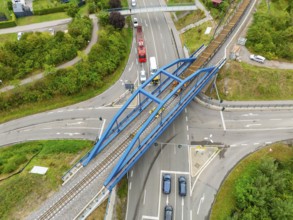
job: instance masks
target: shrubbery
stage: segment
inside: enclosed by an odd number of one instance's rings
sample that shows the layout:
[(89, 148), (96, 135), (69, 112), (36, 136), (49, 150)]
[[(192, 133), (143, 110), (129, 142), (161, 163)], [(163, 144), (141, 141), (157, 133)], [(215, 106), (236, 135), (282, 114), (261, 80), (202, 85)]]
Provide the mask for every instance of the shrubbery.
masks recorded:
[(70, 24), (68, 29), (69, 34), (65, 34), (62, 32), (57, 32), (55, 36), (52, 36), (48, 33), (25, 33), (22, 37), (20, 41), (7, 42), (0, 50), (0, 79), (3, 81), (23, 78), (33, 71), (39, 69), (43, 69), (45, 65), (56, 65), (68, 60), (72, 59), (77, 56), (77, 51), (85, 47), (91, 36), (92, 26), (91, 20), (87, 17), (82, 18), (75, 18)]
[(293, 28), (292, 24), (293, 10), (293, 1), (279, 0), (281, 1), (270, 1), (270, 10), (267, 6), (267, 1), (262, 1), (259, 9), (254, 15), (254, 21), (248, 31), (247, 36), (247, 47), (254, 52), (262, 55), (269, 59), (277, 59), (281, 58), (289, 60), (293, 60)]
[[(27, 103), (32, 103), (50, 99), (56, 97), (74, 95), (89, 87), (97, 89), (103, 85), (103, 78), (113, 73), (117, 68), (123, 59), (125, 59), (128, 43), (125, 39), (129, 34), (127, 28), (120, 31), (115, 30), (112, 26), (107, 26), (100, 31), (99, 32), (99, 41), (92, 49), (88, 56), (89, 57), (75, 66), (65, 69), (61, 69), (49, 75), (44, 79), (40, 80), (33, 84), (25, 87), (20, 87), (9, 93), (0, 94), (0, 111), (6, 111), (18, 107)], [(75, 34), (79, 30), (71, 30)]]

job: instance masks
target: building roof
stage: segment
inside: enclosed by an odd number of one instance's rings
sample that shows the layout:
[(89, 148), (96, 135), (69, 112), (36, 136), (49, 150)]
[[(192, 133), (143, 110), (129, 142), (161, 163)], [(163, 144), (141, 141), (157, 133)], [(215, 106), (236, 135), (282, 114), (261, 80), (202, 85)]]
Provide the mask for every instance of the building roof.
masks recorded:
[(18, 3), (13, 4), (13, 11), (16, 12), (23, 12), (24, 10), (23, 9), (23, 5), (22, 4), (17, 2)]

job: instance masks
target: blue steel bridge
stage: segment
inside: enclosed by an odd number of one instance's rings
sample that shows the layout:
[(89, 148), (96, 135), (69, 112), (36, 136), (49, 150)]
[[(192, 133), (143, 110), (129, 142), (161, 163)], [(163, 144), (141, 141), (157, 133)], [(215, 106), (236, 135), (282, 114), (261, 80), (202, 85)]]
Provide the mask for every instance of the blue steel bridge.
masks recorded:
[[(136, 90), (114, 117), (101, 137), (90, 152), (84, 157), (69, 171), (64, 175), (63, 179), (65, 183), (79, 170), (83, 168), (90, 167), (86, 175), (64, 194), (64, 192), (52, 206), (41, 213), (37, 214), (37, 219), (50, 219), (55, 217), (76, 196), (80, 193), (92, 182), (96, 179), (103, 181), (103, 187), (99, 188), (99, 193), (88, 203), (86, 207), (77, 214), (74, 219), (84, 219), (98, 206), (102, 203), (122, 177), (130, 170), (139, 159), (152, 145), (164, 131), (175, 119), (198, 93), (208, 84), (225, 62), (225, 60), (221, 60), (215, 66), (205, 67), (226, 40), (235, 28), (241, 18), (249, 7), (251, 0), (242, 0), (238, 6), (236, 11), (221, 32), (206, 48), (202, 46), (193, 54), (189, 58), (179, 59), (161, 68)], [(159, 85), (153, 85), (152, 80), (159, 76), (160, 80)], [(96, 159), (98, 154), (103, 155), (103, 158), (90, 164), (90, 162)], [(137, 106), (129, 112), (128, 108), (133, 102)], [(105, 178), (100, 177), (105, 170), (109, 170)]]

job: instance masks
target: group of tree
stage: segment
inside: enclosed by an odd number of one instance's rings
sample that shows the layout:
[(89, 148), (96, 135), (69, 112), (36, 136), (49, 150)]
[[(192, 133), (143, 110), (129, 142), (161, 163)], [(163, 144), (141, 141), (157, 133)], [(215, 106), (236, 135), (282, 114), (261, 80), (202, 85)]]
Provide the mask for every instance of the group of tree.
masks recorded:
[(254, 21), (248, 31), (247, 36), (247, 45), (250, 50), (262, 55), (269, 59), (282, 59), (293, 60), (293, 1), (281, 0), (273, 0), (269, 2), (270, 6), (267, 5), (267, 1), (262, 1), (261, 5), (262, 9), (257, 11), (254, 15)]
[(5, 43), (0, 49), (0, 79), (3, 81), (25, 78), (24, 77), (36, 70), (43, 69), (47, 65), (56, 65), (69, 60), (77, 56), (78, 51), (86, 46), (91, 37), (92, 27), (91, 20), (87, 17), (79, 18), (81, 17), (75, 17), (68, 27), (68, 35), (61, 31), (59, 31), (53, 36), (48, 33), (42, 33), (38, 32), (34, 33), (25, 33), (19, 41), (13, 41)]
[(283, 164), (270, 157), (266, 157), (261, 160), (257, 168), (248, 175), (244, 175), (237, 181), (235, 193), (236, 203), (233, 213), (230, 219), (236, 220), (237, 219), (265, 219), (286, 220), (293, 219), (293, 157), (289, 163)]
[[(128, 43), (125, 39), (129, 37), (129, 30), (127, 29), (119, 30), (110, 25), (108, 25), (100, 30), (98, 43), (94, 46), (86, 59), (76, 65), (69, 68), (57, 70), (50, 74), (44, 79), (38, 81), (31, 85), (24, 87), (20, 87), (10, 93), (0, 93), (0, 111), (7, 111), (29, 103), (34, 103), (49, 100), (58, 97), (75, 95), (90, 88), (97, 89), (103, 86), (103, 82), (104, 78), (112, 74), (117, 68), (120, 65), (121, 61), (125, 59)], [(69, 31), (73, 34), (77, 34), (78, 30), (82, 32), (81, 28), (76, 27), (76, 29)]]
[(111, 9), (120, 8), (122, 7), (121, 0), (89, 0), (87, 1), (88, 7), (88, 12), (91, 14), (97, 12), (99, 10), (106, 10)]

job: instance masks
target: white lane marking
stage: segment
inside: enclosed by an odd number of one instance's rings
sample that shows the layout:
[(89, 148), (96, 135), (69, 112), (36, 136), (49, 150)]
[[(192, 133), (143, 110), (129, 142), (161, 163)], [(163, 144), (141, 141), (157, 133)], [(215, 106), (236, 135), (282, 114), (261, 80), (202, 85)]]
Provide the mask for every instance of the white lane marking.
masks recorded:
[(67, 132), (69, 133), (65, 133), (63, 134), (71, 136), (75, 135), (79, 135), (81, 133), (71, 133)]
[(174, 144), (174, 154), (176, 154), (176, 146)]
[(62, 133), (58, 132), (55, 134), (59, 135)]
[(273, 142), (265, 142), (265, 144), (271, 144)]
[(129, 186), (129, 190), (131, 190), (132, 184), (132, 182), (130, 182)]
[(219, 154), (220, 150), (217, 151), (212, 154), (212, 155), (204, 164), (198, 171), (195, 175), (196, 176), (197, 176), (195, 181), (194, 182), (194, 183), (191, 190), (193, 193), (193, 191), (198, 180), (201, 174), (205, 169), (212, 161), (215, 157)]
[(169, 202), (169, 195), (167, 195), (166, 203), (168, 206)]
[(73, 109), (69, 109), (66, 111), (70, 112), (75, 111)]
[(259, 143), (255, 143), (252, 145), (259, 145)]
[(189, 129), (189, 126), (187, 124), (186, 128), (188, 132)]
[(146, 190), (145, 188), (144, 192), (143, 205), (145, 205), (146, 194)]
[(160, 36), (162, 40), (163, 38), (163, 36), (161, 32), (160, 31)]
[(184, 200), (182, 196), (182, 203), (181, 201), (182, 210), (181, 215), (182, 213), (181, 218), (183, 220), (184, 220), (183, 216), (184, 212), (183, 213)]
[(131, 178), (133, 175), (133, 170), (131, 170)]
[(224, 120), (227, 122), (251, 122), (252, 120), (252, 122), (256, 121), (260, 121), (260, 119), (245, 119), (241, 120), (233, 119), (235, 120), (230, 119), (232, 120)]
[(161, 170), (161, 174), (164, 173), (172, 174), (181, 175), (179, 174), (184, 175), (188, 175), (191, 173), (187, 172), (175, 171), (165, 170)]
[(247, 146), (249, 144), (241, 144), (241, 146)]
[(187, 113), (187, 108), (185, 108), (185, 113)]
[(189, 140), (189, 135), (187, 135), (187, 140)]
[(226, 131), (226, 127), (223, 115), (223, 113), (221, 110), (220, 113), (221, 118), (224, 131)]
[(132, 62), (131, 65), (128, 70), (130, 72), (133, 66), (134, 62)]
[(142, 220), (144, 219), (149, 220), (158, 220), (159, 218), (160, 217), (150, 216), (143, 215), (142, 218)]
[(258, 116), (258, 114), (249, 113), (247, 114), (240, 115), (245, 117), (252, 116)]
[(244, 129), (245, 128), (241, 129), (227, 129), (230, 131), (237, 131), (235, 132), (242, 131), (267, 131), (282, 130), (289, 130), (293, 129), (293, 127), (281, 127), (279, 128), (266, 128), (252, 129), (254, 128)]
[(278, 121), (283, 119), (269, 119), (272, 121)]
[(236, 147), (238, 145), (232, 144), (234, 145), (230, 145), (230, 147)]
[[(79, 125), (85, 123), (83, 122), (79, 121), (81, 122), (68, 123), (65, 124), (67, 125)], [(78, 120), (80, 119), (75, 119)]]
[(94, 130), (98, 130), (101, 128), (95, 127), (60, 127), (60, 129), (87, 129)]
[(60, 110), (56, 112), (61, 113), (65, 110)]
[(51, 130), (53, 128), (41, 128), (41, 130)]
[(186, 122), (188, 122), (188, 117), (186, 115)]
[(26, 129), (21, 132), (24, 132), (31, 131), (33, 129)]
[(263, 124), (248, 124), (244, 126), (247, 128), (254, 126), (261, 126)]
[(105, 118), (103, 121), (103, 122), (100, 134), (99, 133), (99, 137), (100, 139), (104, 128), (104, 127), (106, 120)]
[(199, 213), (201, 205), (203, 202), (205, 197), (204, 194), (203, 195), (200, 200), (199, 207), (198, 205), (197, 216)]
[(190, 210), (190, 220), (192, 220), (192, 210)]

